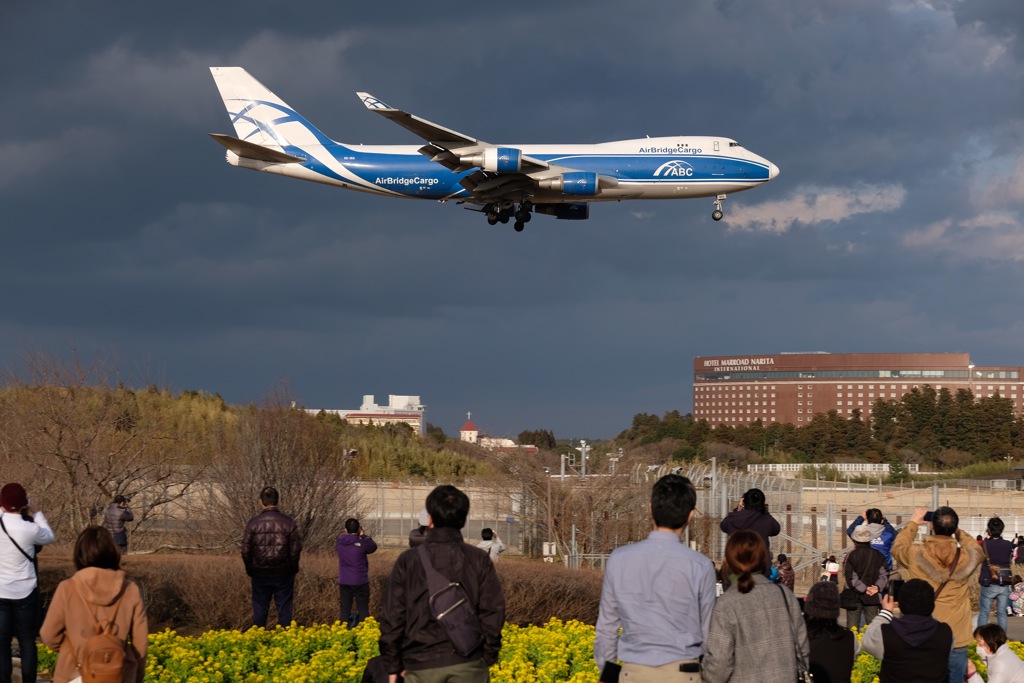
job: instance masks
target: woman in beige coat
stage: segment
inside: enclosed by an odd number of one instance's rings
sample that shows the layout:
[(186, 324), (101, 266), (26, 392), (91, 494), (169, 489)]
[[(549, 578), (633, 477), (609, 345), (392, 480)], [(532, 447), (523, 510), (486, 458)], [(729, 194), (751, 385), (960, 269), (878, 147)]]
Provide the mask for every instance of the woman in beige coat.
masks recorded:
[(79, 676), (77, 656), (86, 640), (96, 633), (97, 619), (112, 620), (116, 626), (116, 635), (127, 642), (123, 683), (141, 683), (145, 673), (145, 662), (148, 640), (148, 622), (138, 586), (127, 578), (120, 568), (120, 553), (110, 533), (104, 527), (92, 526), (82, 531), (75, 544), (74, 555), (75, 575), (59, 584), (45, 618), (40, 634), (43, 644), (59, 653), (52, 683), (68, 683)]

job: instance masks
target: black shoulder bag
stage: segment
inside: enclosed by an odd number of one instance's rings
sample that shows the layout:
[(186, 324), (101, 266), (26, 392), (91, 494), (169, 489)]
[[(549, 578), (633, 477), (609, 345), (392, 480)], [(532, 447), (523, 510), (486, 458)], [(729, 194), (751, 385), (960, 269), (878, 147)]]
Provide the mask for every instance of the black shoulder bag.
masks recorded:
[(442, 627), (449, 641), (458, 655), (462, 657), (468, 657), (480, 648), (484, 639), (476, 608), (472, 603), (464, 587), (458, 581), (449, 581), (435, 569), (429, 559), (426, 544), (422, 544), (416, 548), (426, 575), (428, 590), (428, 603), (431, 614)]

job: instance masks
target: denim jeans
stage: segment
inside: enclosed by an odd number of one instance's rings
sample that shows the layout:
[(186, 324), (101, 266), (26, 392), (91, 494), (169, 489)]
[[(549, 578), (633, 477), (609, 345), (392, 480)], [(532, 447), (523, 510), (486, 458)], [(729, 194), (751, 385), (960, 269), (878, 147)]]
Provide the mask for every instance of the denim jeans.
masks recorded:
[(36, 638), (38, 634), (41, 618), (41, 608), (38, 587), (26, 597), (18, 600), (0, 599), (0, 683), (11, 683), (13, 667), (11, 641), (12, 637), (17, 637), (19, 645), (21, 659), (22, 679), (24, 683), (36, 683), (37, 661)]
[(953, 648), (950, 653), (948, 660), (948, 679), (949, 683), (963, 683), (966, 677), (968, 653), (966, 645), (965, 647)]
[(994, 598), (996, 604), (997, 620), (998, 624), (1005, 632), (1007, 627), (1007, 614), (1006, 610), (1009, 605), (1010, 586), (989, 585), (981, 587), (979, 606), (979, 614), (977, 624), (979, 627), (988, 623), (991, 606)]
[(251, 577), (252, 591), (253, 626), (265, 627), (268, 619), (271, 597), (276, 604), (278, 615), (278, 625), (285, 627), (290, 626), (293, 616), (293, 603), (295, 574), (278, 577), (265, 577), (255, 576)]

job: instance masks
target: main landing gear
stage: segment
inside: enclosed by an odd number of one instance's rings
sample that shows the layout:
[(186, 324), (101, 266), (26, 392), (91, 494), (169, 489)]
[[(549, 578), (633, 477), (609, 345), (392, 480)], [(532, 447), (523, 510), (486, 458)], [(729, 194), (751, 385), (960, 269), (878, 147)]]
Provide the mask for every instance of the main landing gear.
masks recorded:
[(726, 194), (718, 194), (714, 203), (716, 208), (711, 214), (714, 221), (719, 221), (723, 218), (724, 214), (722, 210), (722, 203), (726, 198)]
[(514, 203), (509, 203), (505, 206), (494, 204), (487, 205), (484, 210), (488, 224), (493, 225), (498, 223), (507, 224), (511, 218), (516, 219), (513, 226), (516, 232), (522, 232), (526, 224), (532, 219), (532, 214), (533, 206), (531, 202), (525, 201), (516, 206)]

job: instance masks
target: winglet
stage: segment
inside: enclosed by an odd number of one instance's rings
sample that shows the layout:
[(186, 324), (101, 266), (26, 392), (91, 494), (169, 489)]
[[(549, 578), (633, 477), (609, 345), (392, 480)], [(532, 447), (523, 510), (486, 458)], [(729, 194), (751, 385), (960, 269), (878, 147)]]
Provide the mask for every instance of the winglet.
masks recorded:
[(370, 94), (365, 92), (357, 92), (357, 96), (362, 100), (366, 108), (377, 111), (397, 111), (392, 107)]

